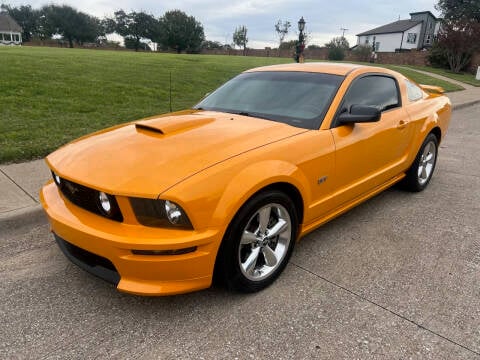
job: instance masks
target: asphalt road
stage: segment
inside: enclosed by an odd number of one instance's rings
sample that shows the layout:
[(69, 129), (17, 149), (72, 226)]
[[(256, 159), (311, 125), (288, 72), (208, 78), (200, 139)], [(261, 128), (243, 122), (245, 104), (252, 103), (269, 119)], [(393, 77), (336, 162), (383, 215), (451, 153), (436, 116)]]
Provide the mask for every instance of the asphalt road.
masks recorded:
[(319, 229), (298, 243), (290, 264), (275, 284), (261, 293), (242, 295), (215, 288), (186, 295), (164, 298), (144, 298), (119, 293), (110, 285), (84, 272), (66, 260), (56, 245), (43, 218), (12, 224), (0, 231), (0, 358), (227, 358), (272, 358), (465, 359), (480, 359), (480, 105), (455, 111), (446, 141), (441, 146), (438, 166), (432, 182), (423, 193), (409, 194), (394, 188), (387, 191)]

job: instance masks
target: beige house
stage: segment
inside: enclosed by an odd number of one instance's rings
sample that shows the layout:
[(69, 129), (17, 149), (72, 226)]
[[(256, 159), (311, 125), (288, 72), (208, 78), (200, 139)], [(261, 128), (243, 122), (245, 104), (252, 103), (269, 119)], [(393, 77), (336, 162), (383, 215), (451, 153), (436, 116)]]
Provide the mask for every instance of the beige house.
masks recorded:
[(5, 13), (0, 13), (0, 45), (22, 45), (22, 28), (18, 24), (12, 17)]

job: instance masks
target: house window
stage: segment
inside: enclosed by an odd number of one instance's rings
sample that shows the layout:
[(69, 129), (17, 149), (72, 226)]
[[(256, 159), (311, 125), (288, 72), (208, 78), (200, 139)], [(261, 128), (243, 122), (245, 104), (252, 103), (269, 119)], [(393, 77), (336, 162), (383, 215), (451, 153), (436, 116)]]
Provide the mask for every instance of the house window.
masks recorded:
[(416, 43), (417, 35), (416, 33), (408, 33), (407, 38), (407, 43), (415, 44)]
[(369, 39), (367, 38), (366, 37), (365, 44), (369, 44)]
[(4, 32), (3, 37), (4, 41), (11, 42), (12, 40), (11, 34), (7, 33), (9, 34), (5, 34)]
[(376, 42), (375, 45), (375, 51), (379, 51), (380, 46), (380, 42)]
[(431, 44), (432, 35), (429, 34), (427, 35), (426, 36), (425, 44)]

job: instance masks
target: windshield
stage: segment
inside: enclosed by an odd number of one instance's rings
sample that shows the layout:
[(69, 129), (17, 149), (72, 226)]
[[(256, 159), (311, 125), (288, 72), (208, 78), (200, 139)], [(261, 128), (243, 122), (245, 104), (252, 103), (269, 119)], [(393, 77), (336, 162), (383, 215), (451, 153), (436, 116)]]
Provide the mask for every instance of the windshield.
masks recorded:
[(319, 73), (295, 72), (251, 72), (241, 74), (226, 83), (196, 105), (195, 109), (219, 111), (262, 118), (285, 123), (294, 126), (309, 129), (318, 129), (331, 101), (343, 79), (343, 76)]

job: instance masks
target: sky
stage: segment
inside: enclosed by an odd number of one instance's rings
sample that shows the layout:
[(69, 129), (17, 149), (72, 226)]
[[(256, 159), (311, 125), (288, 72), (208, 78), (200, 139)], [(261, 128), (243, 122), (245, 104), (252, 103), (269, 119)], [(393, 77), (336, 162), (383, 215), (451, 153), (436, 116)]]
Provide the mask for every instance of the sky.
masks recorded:
[(285, 40), (291, 40), (298, 37), (298, 20), (303, 16), (306, 22), (306, 30), (309, 36), (308, 44), (314, 44), (322, 46), (334, 37), (343, 35), (341, 28), (345, 28), (345, 36), (352, 47), (355, 43), (357, 34), (400, 19), (409, 19), (410, 12), (430, 11), (436, 16), (440, 15), (435, 9), (436, 0), (370, 0), (366, 1), (350, 0), (208, 0), (88, 0), (32, 0), (28, 1), (0, 0), (14, 6), (29, 4), (36, 8), (52, 2), (70, 5), (81, 11), (100, 17), (111, 16), (114, 11), (121, 9), (127, 11), (144, 11), (158, 17), (169, 10), (179, 9), (194, 17), (203, 25), (207, 40), (231, 44), (233, 32), (238, 25), (245, 25), (248, 30), (248, 47), (252, 48), (277, 47), (279, 41), (274, 28), (275, 23), (279, 20), (291, 22), (292, 26)]

